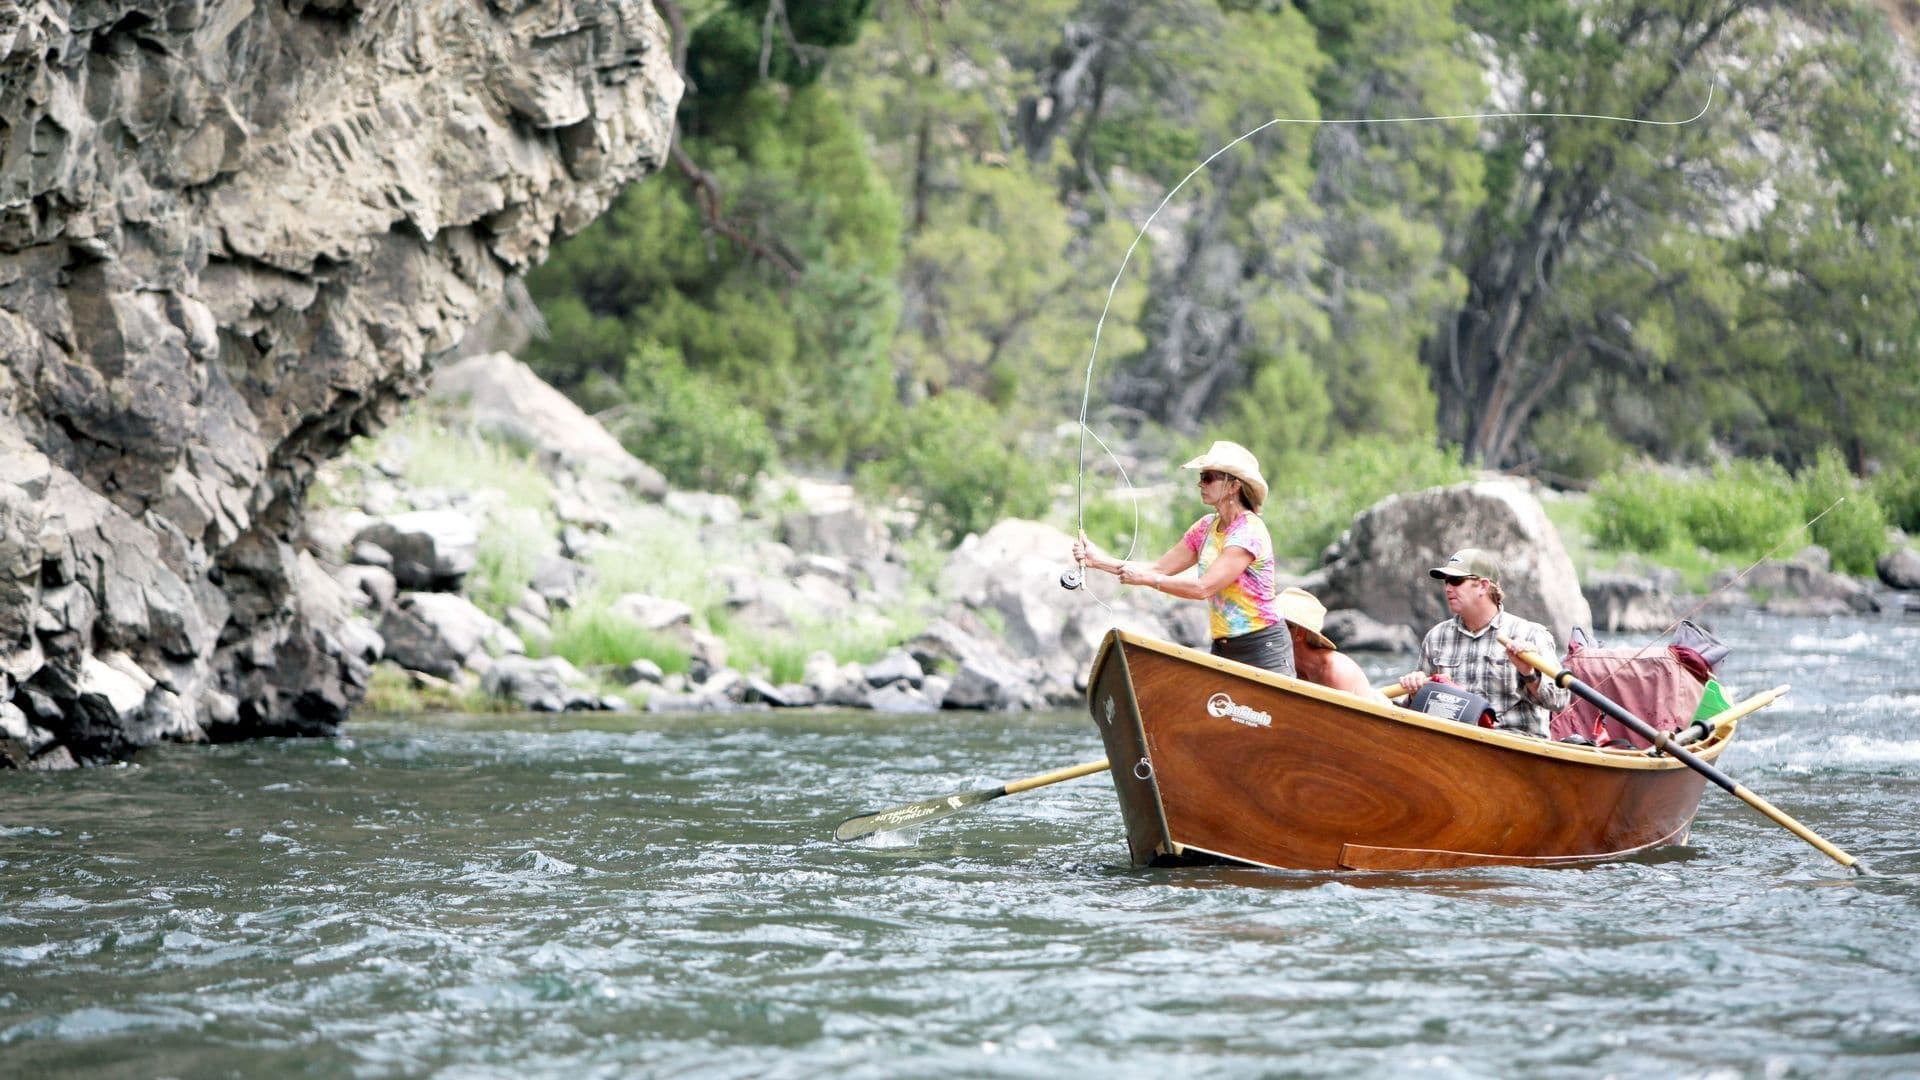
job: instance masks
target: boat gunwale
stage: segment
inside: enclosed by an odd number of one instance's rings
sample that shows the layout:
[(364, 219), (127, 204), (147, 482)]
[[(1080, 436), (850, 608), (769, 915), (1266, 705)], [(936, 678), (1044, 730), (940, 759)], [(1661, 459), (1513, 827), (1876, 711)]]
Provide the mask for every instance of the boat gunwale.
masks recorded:
[[(1428, 715), (1400, 706), (1369, 701), (1358, 696), (1207, 653), (1175, 643), (1115, 627), (1109, 630), (1093, 663), (1088, 682), (1088, 706), (1092, 709), (1094, 688), (1111, 649), (1120, 644), (1130, 645), (1351, 711), (1359, 712), (1399, 725), (1432, 731), (1441, 735), (1484, 743), (1495, 749), (1503, 749), (1588, 767), (1663, 772), (1690, 768), (1687, 764), (1669, 755), (1638, 748), (1623, 750), (1549, 741), (1543, 738), (1495, 729), (1487, 729)], [(1713, 762), (1732, 737), (1741, 717), (1718, 722), (1711, 733), (1689, 749), (1702, 760)]]

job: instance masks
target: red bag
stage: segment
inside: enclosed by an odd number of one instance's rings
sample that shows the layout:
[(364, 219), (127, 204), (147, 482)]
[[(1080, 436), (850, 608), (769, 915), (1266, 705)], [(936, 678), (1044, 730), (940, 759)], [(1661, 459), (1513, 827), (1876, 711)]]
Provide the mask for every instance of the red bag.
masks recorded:
[[(1571, 645), (1564, 665), (1575, 677), (1659, 731), (1679, 731), (1691, 723), (1704, 694), (1705, 680), (1697, 671), (1699, 653), (1684, 659), (1677, 653), (1683, 646), (1658, 646), (1641, 650), (1582, 647), (1577, 641)], [(1651, 745), (1621, 723), (1601, 713), (1597, 707), (1576, 694), (1569, 708), (1551, 717), (1548, 736), (1556, 742), (1575, 734), (1589, 738), (1597, 747), (1617, 743), (1643, 748)]]

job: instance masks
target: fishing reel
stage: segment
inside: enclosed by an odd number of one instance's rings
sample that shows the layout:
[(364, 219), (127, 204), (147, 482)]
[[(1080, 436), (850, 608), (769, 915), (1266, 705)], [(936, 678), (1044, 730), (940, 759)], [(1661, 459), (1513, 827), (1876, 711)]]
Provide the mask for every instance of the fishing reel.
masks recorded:
[(1060, 575), (1059, 584), (1063, 589), (1071, 591), (1079, 589), (1084, 585), (1085, 577), (1084, 568), (1077, 565), (1066, 570)]

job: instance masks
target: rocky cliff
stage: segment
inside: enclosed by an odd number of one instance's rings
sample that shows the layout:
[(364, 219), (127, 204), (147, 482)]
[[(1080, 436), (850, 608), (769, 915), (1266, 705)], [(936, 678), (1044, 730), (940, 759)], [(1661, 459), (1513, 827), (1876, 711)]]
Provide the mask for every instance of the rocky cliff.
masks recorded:
[(666, 157), (680, 89), (664, 27), (646, 0), (98, 0), (0, 4), (0, 525), (0, 752), (41, 766), (108, 759), (156, 739), (218, 739), (331, 729), (365, 687), (366, 659), (323, 614), (298, 605), (300, 508), (314, 469), (353, 436), (382, 427), (511, 279)]

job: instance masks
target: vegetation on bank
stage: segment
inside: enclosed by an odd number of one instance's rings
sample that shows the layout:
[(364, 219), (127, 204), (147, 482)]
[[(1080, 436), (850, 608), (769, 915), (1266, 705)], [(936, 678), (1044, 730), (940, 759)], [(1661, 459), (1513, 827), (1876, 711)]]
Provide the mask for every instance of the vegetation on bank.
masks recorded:
[[(689, 82), (674, 165), (634, 188), (528, 278), (551, 333), (525, 356), (682, 487), (744, 494), (781, 467), (849, 476), (876, 502), (906, 499), (936, 541), (950, 543), (1004, 515), (1038, 516), (1081, 476), (1072, 425), (1090, 380), (1091, 420), (1102, 438), (1166, 450), (1142, 459), (1141, 489), (1178, 486), (1170, 464), (1219, 436), (1247, 442), (1272, 473), (1295, 557), (1310, 557), (1388, 480), (1412, 487), (1487, 467), (1522, 470), (1574, 491), (1643, 459), (1710, 471), (1722, 460), (1768, 462), (1794, 479), (1836, 460), (1909, 529), (1920, 470), (1904, 428), (1920, 396), (1920, 143), (1904, 104), (1912, 66), (1879, 4), (1834, 0), (1785, 9), (1748, 0), (1549, 2), (1387, 0), (1367, 5), (1187, 0), (1042, 0), (1017, 6), (691, 0), (679, 4)], [(1206, 156), (1273, 118), (1380, 118), (1540, 108), (1674, 122), (1698, 112), (1711, 88), (1711, 106), (1683, 125), (1551, 120), (1269, 127), (1188, 180), (1131, 251), (1146, 217)], [(1661, 544), (1736, 549), (1705, 513)], [(1086, 503), (1097, 518), (1124, 484), (1107, 470)], [(1147, 509), (1153, 522), (1184, 516), (1177, 496)]]
[[(614, 670), (644, 658), (668, 674), (688, 672), (691, 657), (685, 638), (646, 629), (616, 612), (618, 598), (632, 592), (684, 603), (693, 609), (695, 626), (724, 643), (730, 666), (780, 682), (799, 682), (807, 656), (824, 650), (841, 662), (869, 663), (924, 629), (931, 618), (934, 583), (945, 554), (924, 537), (902, 542), (909, 583), (887, 609), (834, 617), (795, 615), (790, 628), (745, 625), (732, 616), (724, 590), (716, 589), (711, 553), (688, 540), (684, 521), (663, 519), (654, 507), (614, 509), (617, 522), (582, 560), (592, 572), (591, 581), (571, 605), (552, 614), (550, 638), (526, 640), (530, 656), (560, 655), (587, 674), (599, 673), (607, 692), (632, 693), (607, 682)], [(443, 423), (429, 405), (408, 414), (376, 438), (357, 440), (349, 453), (362, 469), (339, 471), (314, 486), (309, 498), (320, 507), (360, 506), (375, 484), (367, 473), (392, 474), (401, 502), (369, 508), (380, 513), (443, 505), (454, 494), (480, 519), (476, 563), (461, 592), (478, 607), (504, 622), (509, 608), (519, 603), (541, 557), (554, 551), (561, 523), (553, 505), (554, 488), (532, 448)], [(474, 688), (419, 682), (384, 664), (377, 671), (366, 707), (379, 711), (485, 711), (487, 699)], [(749, 517), (734, 528), (729, 560), (749, 559), (758, 546), (774, 542), (766, 517)], [(731, 563), (747, 573), (755, 572), (750, 561)]]
[[(1769, 461), (1731, 461), (1704, 475), (1678, 475), (1640, 466), (1608, 476), (1596, 485), (1591, 513), (1596, 540), (1606, 548), (1643, 553), (1656, 559), (1684, 559), (1696, 550), (1744, 562), (1815, 543), (1829, 551), (1835, 570), (1859, 576), (1874, 575), (1877, 562), (1890, 548), (1887, 500), (1904, 498), (1897, 475), (1885, 474), (1882, 483), (1861, 483), (1830, 450), (1796, 476)], [(1910, 515), (1915, 508), (1895, 502), (1897, 515)]]
[[(1860, 483), (1833, 454), (1795, 475), (1767, 462), (1731, 461), (1707, 471), (1664, 470), (1631, 464), (1598, 479), (1590, 495), (1551, 497), (1545, 502), (1582, 576), (1628, 562), (1676, 568), (1688, 590), (1706, 591), (1715, 574), (1768, 555), (1781, 559), (1812, 542), (1828, 548), (1839, 571), (1867, 575), (1888, 546), (1891, 525), (1908, 526), (1919, 509), (1912, 487)], [(924, 533), (904, 539), (911, 584), (889, 610), (799, 623), (782, 631), (745, 626), (732, 617), (704, 552), (686, 541), (684, 524), (631, 507), (586, 560), (595, 577), (573, 605), (553, 614), (550, 639), (527, 641), (531, 654), (562, 656), (585, 672), (599, 673), (606, 691), (628, 693), (609, 682), (612, 671), (641, 658), (670, 674), (688, 671), (690, 655), (685, 639), (647, 630), (616, 612), (617, 598), (632, 591), (684, 602), (694, 609), (696, 625), (725, 642), (729, 665), (779, 683), (799, 681), (808, 655), (824, 650), (841, 662), (868, 662), (920, 632), (935, 613), (936, 582), (946, 551)], [(443, 425), (426, 410), (412, 413), (379, 437), (357, 443), (352, 456), (368, 469), (396, 474), (402, 499), (411, 493), (432, 503), (455, 491), (485, 514), (476, 566), (464, 585), (468, 599), (503, 620), (559, 529), (550, 482), (530, 449)], [(1266, 514), (1281, 553), (1297, 571), (1308, 570), (1357, 513), (1385, 496), (1468, 479), (1473, 474), (1454, 456), (1417, 446), (1352, 443), (1337, 454), (1276, 469)], [(1122, 490), (1098, 490), (1107, 480), (1092, 467), (1095, 496), (1085, 503), (1085, 527), (1124, 550), (1137, 535), (1140, 554), (1162, 551), (1203, 508), (1186, 481), (1137, 489), (1139, 518)], [(474, 688), (417, 679), (384, 664), (377, 669), (366, 707), (376, 711), (483, 711), (500, 706)], [(350, 470), (330, 485), (315, 485), (313, 500), (331, 506), (359, 505), (370, 484)], [(1057, 484), (1046, 518), (1066, 531), (1074, 526), (1074, 501), (1067, 485)], [(749, 518), (734, 530), (742, 554), (771, 539), (765, 520)]]

